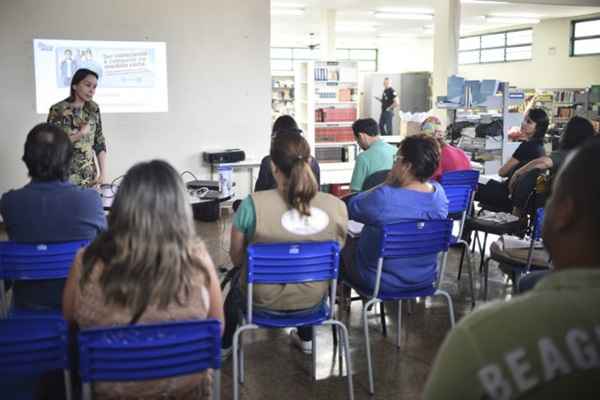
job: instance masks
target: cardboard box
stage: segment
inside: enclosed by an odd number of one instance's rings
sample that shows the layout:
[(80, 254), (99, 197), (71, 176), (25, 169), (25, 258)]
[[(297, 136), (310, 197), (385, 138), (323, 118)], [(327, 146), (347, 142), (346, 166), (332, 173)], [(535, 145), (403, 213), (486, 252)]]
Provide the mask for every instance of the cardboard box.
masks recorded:
[(400, 126), (400, 135), (405, 137), (414, 135), (420, 133), (420, 128), (421, 124), (419, 122), (411, 121), (401, 121)]

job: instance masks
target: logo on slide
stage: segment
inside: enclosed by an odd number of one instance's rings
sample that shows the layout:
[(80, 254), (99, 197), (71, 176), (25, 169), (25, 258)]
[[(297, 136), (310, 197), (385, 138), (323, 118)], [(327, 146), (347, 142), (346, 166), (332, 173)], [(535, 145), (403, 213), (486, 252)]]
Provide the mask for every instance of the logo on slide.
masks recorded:
[(324, 230), (329, 224), (329, 216), (322, 210), (313, 206), (310, 210), (311, 214), (310, 216), (303, 216), (295, 209), (290, 210), (283, 214), (281, 218), (281, 225), (289, 232), (298, 235), (310, 235), (318, 233)]

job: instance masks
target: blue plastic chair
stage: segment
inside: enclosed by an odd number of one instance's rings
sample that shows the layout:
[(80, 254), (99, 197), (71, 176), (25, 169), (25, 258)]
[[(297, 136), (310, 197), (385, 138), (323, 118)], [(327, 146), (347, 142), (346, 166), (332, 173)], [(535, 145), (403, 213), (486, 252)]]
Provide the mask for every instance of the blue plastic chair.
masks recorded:
[(221, 333), (220, 322), (216, 320), (198, 320), (142, 325), (135, 325), (107, 328), (81, 330), (78, 335), (80, 364), (80, 373), (83, 385), (83, 399), (91, 399), (92, 394), (91, 382), (110, 381), (139, 381), (165, 378), (201, 372), (213, 368), (213, 399), (220, 399)]
[[(27, 376), (32, 378), (53, 370), (63, 370), (65, 383), (66, 395), (68, 400), (72, 399), (71, 383), (68, 358), (68, 331), (65, 321), (60, 318), (20, 318), (0, 320), (0, 375), (5, 379), (22, 379)], [(31, 393), (20, 393), (26, 398), (31, 398)], [(11, 398), (15, 398), (18, 394), (10, 392)]]
[[(460, 186), (445, 186), (444, 189), (449, 202), (448, 207), (449, 218), (460, 223), (457, 236), (451, 235), (450, 240), (450, 247), (461, 246), (461, 256), (459, 266), (458, 279), (460, 279), (465, 254), (467, 255), (468, 271), (470, 282), (471, 297), (473, 307), (475, 303), (474, 285), (471, 260), (469, 256), (469, 245), (466, 241), (462, 239), (462, 235), (467, 215), (472, 199), (472, 187), (467, 185)], [(441, 276), (443, 278), (443, 270)]]
[[(11, 241), (0, 242), (0, 287), (0, 300), (2, 304), (2, 312), (5, 317), (9, 309), (4, 288), (4, 280), (39, 280), (66, 279), (78, 250), (86, 246), (90, 242), (87, 240), (60, 243), (42, 244), (32, 244), (18, 243)], [(35, 312), (27, 311), (26, 315), (35, 315)]]
[(436, 295), (442, 295), (448, 300), (451, 327), (455, 324), (454, 312), (451, 298), (449, 294), (438, 287), (440, 274), (436, 274), (432, 281), (424, 287), (417, 288), (413, 290), (406, 289), (401, 292), (380, 292), (380, 290), (384, 259), (407, 259), (423, 256), (434, 256), (438, 265), (438, 256), (440, 252), (444, 253), (441, 270), (443, 272), (451, 236), (452, 220), (431, 220), (429, 221), (412, 221), (390, 224), (383, 226), (375, 284), (373, 291), (369, 293), (349, 282), (343, 283), (356, 290), (362, 297), (370, 299), (363, 305), (362, 316), (366, 347), (369, 378), (369, 392), (374, 395), (374, 386), (372, 360), (370, 345), (367, 312), (374, 304), (386, 301), (398, 301), (398, 328), (396, 346), (400, 348), (401, 318), (401, 308), (402, 300), (407, 300)]
[[(353, 400), (352, 368), (349, 344), (348, 332), (344, 324), (335, 319), (334, 310), (340, 252), (338, 243), (333, 241), (319, 242), (256, 244), (247, 247), (247, 308), (244, 313), (246, 322), (236, 330), (233, 340), (233, 374), (234, 400), (239, 400), (239, 384), (244, 382), (243, 349), (240, 343), (242, 333), (249, 330), (261, 328), (275, 328), (309, 326), (313, 326), (313, 376), (316, 376), (316, 347), (315, 325), (331, 325), (337, 327), (342, 338), (340, 342), (344, 351), (347, 368), (347, 376), (349, 399)], [(273, 314), (263, 310), (256, 313), (253, 309), (253, 284), (296, 284), (330, 280), (330, 290), (329, 302), (323, 301), (322, 306), (313, 313), (289, 313), (289, 315)]]
[(474, 192), (477, 188), (479, 182), (480, 172), (475, 170), (462, 170), (456, 171), (447, 172), (442, 175), (440, 179), (440, 184), (445, 187), (448, 186), (470, 186)]

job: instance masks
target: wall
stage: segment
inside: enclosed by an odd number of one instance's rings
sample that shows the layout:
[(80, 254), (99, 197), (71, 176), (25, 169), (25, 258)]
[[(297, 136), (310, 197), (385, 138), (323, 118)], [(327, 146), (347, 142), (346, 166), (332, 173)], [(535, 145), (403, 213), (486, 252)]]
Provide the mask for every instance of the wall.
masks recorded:
[(23, 185), (27, 180), (26, 169), (20, 159), (26, 134), (33, 125), (46, 119), (46, 115), (36, 114), (32, 47), (33, 38), (83, 39), (96, 40), (166, 41), (168, 57), (169, 112), (152, 114), (103, 114), (103, 124), (108, 146), (109, 176), (114, 178), (124, 173), (135, 162), (156, 157), (168, 160), (179, 170), (189, 169), (207, 178), (209, 170), (200, 162), (201, 151), (212, 148), (241, 148), (247, 151), (247, 157), (259, 158), (267, 152), (270, 127), (270, 67), (269, 60), (270, 20), (268, 0), (224, 0), (217, 2), (197, 0), (172, 0), (167, 2), (159, 0), (21, 0), (0, 2), (0, 75), (2, 79), (2, 95), (0, 99), (0, 120), (3, 126), (0, 135), (0, 192)]
[(587, 86), (600, 83), (600, 56), (569, 57), (571, 18), (546, 20), (534, 26), (533, 37), (533, 57), (531, 61), (527, 61), (478, 65), (459, 66), (459, 75), (469, 79), (483, 79), (488, 78), (508, 81), (512, 85), (524, 88), (574, 88)]

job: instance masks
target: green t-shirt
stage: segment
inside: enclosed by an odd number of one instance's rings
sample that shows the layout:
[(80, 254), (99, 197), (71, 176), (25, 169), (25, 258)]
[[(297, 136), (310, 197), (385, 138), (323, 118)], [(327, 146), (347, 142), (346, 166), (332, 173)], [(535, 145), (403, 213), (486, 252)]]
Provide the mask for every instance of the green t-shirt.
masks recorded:
[(487, 305), (466, 317), (449, 333), (438, 354), (426, 386), (424, 398), (428, 400), (443, 399), (508, 399), (525, 398), (529, 399), (570, 398), (576, 399), (600, 398), (600, 272), (600, 267), (552, 272), (535, 286), (531, 292), (514, 298), (509, 301)]
[(239, 207), (234, 216), (233, 224), (240, 232), (244, 233), (245, 237), (249, 239), (253, 237), (256, 229), (256, 214), (255, 210), (254, 203), (250, 195), (248, 195), (241, 203)]
[(380, 139), (372, 143), (367, 150), (359, 154), (356, 160), (352, 176), (350, 187), (352, 192), (357, 192), (361, 191), (365, 179), (374, 173), (382, 170), (391, 169), (394, 161), (394, 157), (397, 151), (396, 147)]

